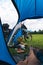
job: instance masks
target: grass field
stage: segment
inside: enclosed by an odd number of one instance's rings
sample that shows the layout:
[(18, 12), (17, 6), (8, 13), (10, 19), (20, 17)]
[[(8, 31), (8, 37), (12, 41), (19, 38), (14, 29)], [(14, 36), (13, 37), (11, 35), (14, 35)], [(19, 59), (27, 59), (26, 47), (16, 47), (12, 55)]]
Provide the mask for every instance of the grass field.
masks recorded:
[[(43, 34), (34, 34), (33, 33), (32, 38), (31, 42), (28, 38), (26, 42), (24, 39), (24, 41), (28, 46), (29, 48), (32, 44), (33, 47), (37, 47), (38, 48), (43, 49)], [(13, 56), (16, 52), (17, 53), (14, 48), (9, 48), (10, 51)]]
[(27, 41), (25, 41), (28, 45), (28, 46), (32, 45), (34, 47), (43, 48), (43, 34), (33, 34), (32, 37), (32, 41), (28, 41), (30, 40), (28, 38)]

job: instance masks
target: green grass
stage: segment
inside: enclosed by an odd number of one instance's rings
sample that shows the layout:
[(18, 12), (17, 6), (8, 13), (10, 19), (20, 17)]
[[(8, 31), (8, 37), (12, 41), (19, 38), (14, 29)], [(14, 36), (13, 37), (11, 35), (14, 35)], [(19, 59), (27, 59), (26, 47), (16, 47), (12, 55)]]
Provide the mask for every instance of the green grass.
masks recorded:
[(32, 46), (34, 47), (43, 48), (43, 34), (33, 34), (32, 37), (32, 41), (28, 41), (30, 40), (28, 38), (27, 41), (25, 41), (28, 45), (29, 46), (33, 45)]
[[(34, 34), (33, 33), (32, 38), (31, 42), (28, 38), (26, 42), (24, 39), (24, 41), (28, 46), (29, 48), (32, 44), (33, 47), (37, 47), (41, 49), (43, 49), (43, 34)], [(17, 53), (14, 48), (9, 48), (10, 51), (12, 55), (13, 55)], [(26, 51), (27, 51), (27, 50), (26, 49)]]

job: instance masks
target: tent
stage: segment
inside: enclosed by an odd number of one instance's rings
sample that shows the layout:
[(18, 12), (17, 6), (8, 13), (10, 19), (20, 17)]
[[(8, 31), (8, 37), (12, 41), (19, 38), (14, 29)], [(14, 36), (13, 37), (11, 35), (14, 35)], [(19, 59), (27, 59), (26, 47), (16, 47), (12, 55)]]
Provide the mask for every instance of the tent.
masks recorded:
[[(2, 62), (5, 63), (6, 62), (6, 64), (4, 64), (4, 65), (15, 65), (16, 64), (10, 55), (10, 53), (9, 53), (8, 48), (7, 49), (6, 43), (4, 38), (3, 31), (2, 31), (2, 24), (1, 24), (1, 20), (0, 20), (0, 61), (2, 61), (0, 63)], [(2, 65), (3, 65), (3, 64)]]
[(26, 19), (32, 19), (39, 18), (43, 18), (43, 0), (12, 0), (13, 3), (17, 10), (19, 17), (19, 21), (17, 22), (21, 21), (21, 22)]
[[(12, 0), (13, 3), (17, 10), (19, 16), (18, 23), (21, 22), (26, 19), (30, 19), (43, 18), (43, 0)], [(6, 62), (11, 65), (16, 65), (15, 61), (13, 59), (9, 53), (7, 48), (6, 43), (4, 39), (2, 28), (1, 23), (1, 19), (0, 21), (0, 60)], [(18, 33), (17, 36), (19, 36)]]

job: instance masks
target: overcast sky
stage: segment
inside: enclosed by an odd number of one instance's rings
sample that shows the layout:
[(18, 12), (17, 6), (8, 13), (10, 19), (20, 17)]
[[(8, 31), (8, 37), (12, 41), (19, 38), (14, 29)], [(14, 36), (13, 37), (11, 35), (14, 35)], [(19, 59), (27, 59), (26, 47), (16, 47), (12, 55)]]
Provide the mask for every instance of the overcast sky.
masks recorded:
[[(8, 23), (10, 26), (10, 28), (13, 28), (16, 24), (18, 20), (18, 14), (16, 10), (11, 1), (12, 0), (0, 0), (0, 16), (2, 21), (2, 25), (4, 23)], [(32, 20), (34, 19), (30, 20), (28, 19), (24, 21), (25, 26), (26, 24), (27, 29), (33, 31), (37, 30), (38, 32), (39, 29), (43, 30), (43, 19), (36, 19)]]

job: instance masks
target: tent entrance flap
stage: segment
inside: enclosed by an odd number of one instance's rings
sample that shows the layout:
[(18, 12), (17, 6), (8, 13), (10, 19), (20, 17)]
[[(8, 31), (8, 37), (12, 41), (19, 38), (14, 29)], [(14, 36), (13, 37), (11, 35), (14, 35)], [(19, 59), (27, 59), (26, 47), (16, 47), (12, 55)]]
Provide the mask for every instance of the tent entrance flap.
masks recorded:
[(12, 1), (18, 12), (19, 16), (19, 21), (18, 22), (22, 21), (26, 19), (34, 19), (39, 18), (43, 18), (43, 0), (12, 0)]
[(3, 34), (1, 21), (0, 19), (0, 61), (4, 63), (4, 62), (9, 64), (12, 65), (16, 65), (15, 61), (13, 60), (8, 51), (8, 48), (7, 48), (5, 40)]

